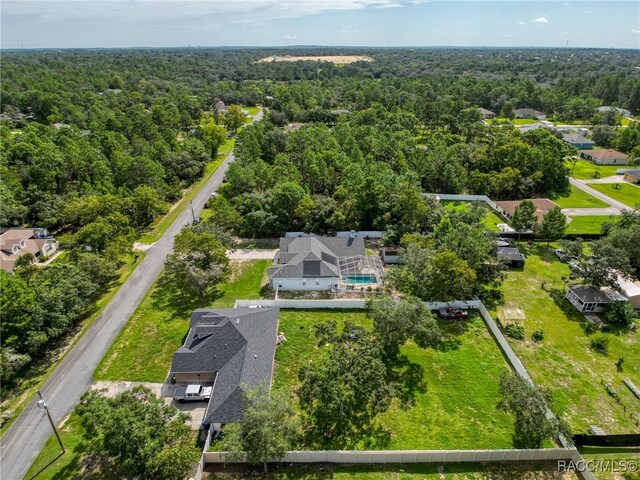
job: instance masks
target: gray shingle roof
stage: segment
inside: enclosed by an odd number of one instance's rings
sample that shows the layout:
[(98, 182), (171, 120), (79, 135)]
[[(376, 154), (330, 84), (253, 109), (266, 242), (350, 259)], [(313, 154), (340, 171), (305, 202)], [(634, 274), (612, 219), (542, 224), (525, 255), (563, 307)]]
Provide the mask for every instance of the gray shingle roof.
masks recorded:
[(610, 289), (600, 289), (594, 286), (588, 285), (576, 285), (567, 287), (583, 302), (586, 303), (609, 303), (613, 301), (624, 301), (627, 299), (617, 292)]
[(572, 144), (588, 144), (595, 145), (595, 142), (581, 135), (577, 134), (563, 134), (562, 136), (564, 141), (565, 141)]
[(171, 369), (172, 373), (196, 373), (215, 372), (216, 376), (212, 396), (205, 415), (205, 421), (212, 423), (226, 423), (240, 420), (242, 416), (242, 395), (240, 387), (244, 385), (254, 387), (264, 382), (270, 386), (277, 335), (279, 308), (236, 308), (234, 309), (199, 309), (192, 313), (189, 332), (183, 346), (175, 352)]
[(280, 239), (280, 245), (279, 256), (276, 260), (276, 264), (270, 269), (270, 278), (300, 278), (339, 277), (338, 258), (343, 257), (361, 256), (365, 254), (364, 239), (360, 238), (304, 236), (291, 238), (285, 237)]

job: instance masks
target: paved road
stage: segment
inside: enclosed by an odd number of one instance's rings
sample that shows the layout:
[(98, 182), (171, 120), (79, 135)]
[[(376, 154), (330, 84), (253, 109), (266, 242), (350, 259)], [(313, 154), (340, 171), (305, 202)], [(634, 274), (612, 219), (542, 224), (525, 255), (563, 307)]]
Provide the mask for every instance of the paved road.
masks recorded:
[[(172, 249), (174, 238), (184, 226), (192, 222), (192, 212), (187, 207), (178, 217), (162, 237), (147, 250), (147, 254), (132, 274), (121, 287), (94, 323), (67, 355), (47, 381), (41, 390), (49, 405), (54, 422), (58, 423), (70, 413), (82, 394), (93, 382), (93, 372), (146, 293), (162, 271), (165, 259)], [(33, 397), (20, 416), (0, 440), (0, 479), (5, 480), (21, 480), (52, 433), (50, 425), (37, 405), (37, 398)], [(229, 163), (235, 158), (231, 152), (206, 184), (194, 197), (193, 205), (197, 216), (212, 193), (219, 188)], [(262, 111), (254, 117), (253, 121), (261, 121)]]
[(584, 182), (580, 180), (570, 177), (569, 179), (571, 184), (578, 188), (603, 201), (607, 203), (617, 210), (632, 209), (625, 204), (606, 195), (590, 187)]

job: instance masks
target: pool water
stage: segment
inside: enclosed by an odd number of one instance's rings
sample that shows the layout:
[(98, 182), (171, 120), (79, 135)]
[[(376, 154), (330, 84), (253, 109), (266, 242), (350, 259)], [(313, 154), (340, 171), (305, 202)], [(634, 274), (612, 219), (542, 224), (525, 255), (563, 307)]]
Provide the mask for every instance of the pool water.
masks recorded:
[(348, 276), (344, 278), (344, 282), (348, 284), (372, 284), (377, 282), (375, 275), (365, 275), (361, 276)]

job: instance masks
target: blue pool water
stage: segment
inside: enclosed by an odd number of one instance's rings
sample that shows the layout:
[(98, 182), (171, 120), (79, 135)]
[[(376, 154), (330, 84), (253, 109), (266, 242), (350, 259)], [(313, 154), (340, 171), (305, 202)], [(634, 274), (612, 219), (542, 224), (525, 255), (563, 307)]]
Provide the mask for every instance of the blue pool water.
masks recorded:
[(348, 276), (344, 278), (345, 283), (350, 284), (369, 284), (376, 283), (376, 276), (374, 275), (364, 275), (362, 276)]

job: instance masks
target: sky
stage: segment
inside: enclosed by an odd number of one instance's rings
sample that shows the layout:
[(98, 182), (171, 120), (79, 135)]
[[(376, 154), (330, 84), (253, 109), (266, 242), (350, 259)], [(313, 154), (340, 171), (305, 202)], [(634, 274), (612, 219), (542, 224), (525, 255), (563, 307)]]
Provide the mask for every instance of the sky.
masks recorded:
[(514, 46), (640, 48), (640, 0), (626, 1), (603, 0), (597, 1), (481, 0), (166, 0), (1, 0), (1, 48), (169, 47), (192, 46), (277, 46), (300, 45), (374, 46)]

